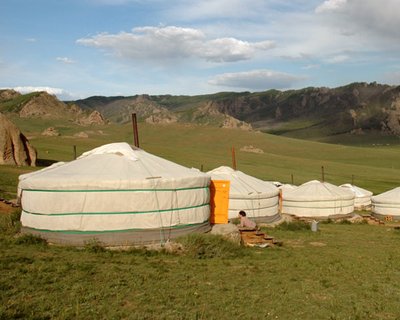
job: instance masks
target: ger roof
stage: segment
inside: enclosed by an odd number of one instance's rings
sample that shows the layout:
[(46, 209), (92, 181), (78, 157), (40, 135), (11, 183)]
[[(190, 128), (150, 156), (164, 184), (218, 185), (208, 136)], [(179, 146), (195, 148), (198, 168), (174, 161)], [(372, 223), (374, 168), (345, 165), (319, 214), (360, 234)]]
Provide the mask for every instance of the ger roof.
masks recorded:
[(379, 195), (375, 196), (372, 197), (372, 201), (375, 203), (394, 204), (400, 204), (400, 187), (398, 187), (391, 190), (385, 192)]
[(226, 166), (222, 166), (208, 172), (212, 180), (230, 180), (230, 197), (240, 196), (249, 198), (262, 196), (269, 197), (275, 196), (279, 194), (279, 189), (272, 184), (271, 182), (267, 182), (246, 174), (242, 172), (231, 168)]
[(114, 143), (105, 145), (84, 153), (77, 159), (66, 163), (59, 163), (39, 171), (33, 173), (20, 176), (20, 188), (59, 189), (71, 188), (84, 189), (116, 189), (138, 187), (144, 188), (149, 187), (153, 188), (164, 187), (172, 188), (179, 187), (188, 187), (208, 184), (210, 177), (204, 173), (183, 166), (157, 156), (151, 154), (141, 149), (133, 147), (126, 143)]
[(354, 193), (357, 198), (367, 197), (371, 197), (373, 194), (373, 193), (367, 190), (357, 186), (350, 184), (343, 184), (339, 186), (342, 188), (346, 188), (344, 189), (350, 190)]
[(297, 201), (307, 201), (330, 200), (341, 200), (354, 199), (354, 194), (346, 189), (340, 188), (334, 185), (327, 182), (321, 182), (317, 180), (313, 180), (303, 184), (292, 190), (287, 190), (283, 195), (284, 200)]

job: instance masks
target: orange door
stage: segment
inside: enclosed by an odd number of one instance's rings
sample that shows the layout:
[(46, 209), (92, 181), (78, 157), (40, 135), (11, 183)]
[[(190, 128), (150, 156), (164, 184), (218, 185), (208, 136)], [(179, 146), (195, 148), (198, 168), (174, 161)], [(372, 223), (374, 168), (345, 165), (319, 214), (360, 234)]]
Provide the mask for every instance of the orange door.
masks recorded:
[(223, 224), (228, 223), (229, 194), (230, 188), (230, 180), (211, 180), (210, 189), (210, 205), (211, 209), (210, 222), (213, 224)]

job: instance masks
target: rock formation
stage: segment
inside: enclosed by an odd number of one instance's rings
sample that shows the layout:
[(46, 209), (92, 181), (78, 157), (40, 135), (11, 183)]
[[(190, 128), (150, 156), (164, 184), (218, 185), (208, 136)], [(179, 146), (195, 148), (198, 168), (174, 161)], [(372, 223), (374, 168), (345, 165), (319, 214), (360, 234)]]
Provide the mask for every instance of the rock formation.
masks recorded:
[(247, 131), (252, 130), (252, 126), (244, 121), (241, 121), (227, 114), (222, 113), (218, 110), (218, 106), (214, 101), (210, 101), (203, 106), (199, 108), (193, 113), (191, 121), (192, 122), (208, 125), (217, 125), (223, 128), (236, 129), (246, 130)]
[(36, 166), (36, 151), (30, 144), (28, 140), (13, 123), (9, 120), (1, 112), (0, 115), (0, 164), (14, 165), (23, 166), (27, 165), (32, 166)]
[(92, 112), (86, 117), (84, 117), (78, 120), (78, 123), (82, 125), (104, 125), (108, 122), (104, 117), (99, 111), (96, 110)]
[(34, 95), (26, 102), (19, 107), (18, 115), (22, 118), (32, 118), (55, 119), (61, 119), (71, 121), (83, 125), (88, 125), (95, 124), (102, 125), (107, 123), (107, 121), (99, 111), (95, 110), (89, 114), (85, 112), (76, 104), (67, 104), (57, 99), (56, 97), (45, 92), (39, 92)]
[(159, 109), (155, 109), (153, 110), (153, 114), (148, 117), (145, 119), (146, 123), (155, 124), (167, 124), (176, 123), (179, 119), (173, 114), (166, 109), (165, 108)]
[(400, 136), (400, 97), (399, 97), (395, 100), (394, 100), (389, 111), (387, 111), (388, 115), (387, 120), (387, 127), (390, 133)]
[(67, 120), (75, 119), (80, 112), (76, 108), (72, 108), (68, 106), (64, 103), (60, 101), (55, 97), (45, 92), (40, 92), (35, 96), (30, 99), (22, 108), (19, 112), (19, 116), (23, 118), (36, 118), (38, 117), (50, 119), (69, 119)]
[(60, 136), (60, 134), (57, 129), (54, 128), (54, 127), (50, 127), (46, 129), (41, 133), (41, 135), (46, 136)]
[(246, 145), (248, 146), (242, 146), (244, 147), (240, 148), (240, 151), (247, 152), (255, 153), (259, 154), (263, 154), (265, 152), (262, 149), (255, 147), (251, 145)]
[(20, 96), (20, 92), (19, 94), (17, 91), (10, 89), (6, 89), (8, 90), (0, 90), (0, 101), (6, 101), (14, 98)]
[(89, 137), (88, 133), (87, 133), (83, 131), (75, 134), (74, 133), (74, 137), (79, 138), (87, 138)]

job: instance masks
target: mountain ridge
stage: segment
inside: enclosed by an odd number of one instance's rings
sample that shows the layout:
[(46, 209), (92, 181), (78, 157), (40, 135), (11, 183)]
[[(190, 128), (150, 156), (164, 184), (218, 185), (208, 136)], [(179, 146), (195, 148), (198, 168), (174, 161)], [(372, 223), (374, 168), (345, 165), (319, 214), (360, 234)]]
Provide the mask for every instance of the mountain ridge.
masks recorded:
[[(131, 114), (136, 113), (140, 121), (156, 124), (186, 123), (249, 130), (254, 129), (275, 134), (306, 138), (316, 136), (333, 136), (343, 134), (360, 135), (371, 133), (383, 135), (400, 136), (400, 87), (376, 83), (357, 82), (336, 88), (320, 87), (310, 87), (299, 89), (282, 91), (273, 89), (260, 92), (222, 92), (211, 94), (191, 96), (185, 95), (150, 95), (144, 94), (129, 96), (95, 96), (74, 101), (54, 102), (52, 108), (43, 110), (44, 114), (53, 112), (53, 108), (60, 110), (64, 108), (63, 116), (67, 114), (98, 112), (98, 118), (104, 117), (114, 123), (126, 123), (131, 121)], [(0, 91), (0, 111), (17, 112), (31, 116), (35, 116), (26, 110), (31, 100), (38, 98), (38, 93), (23, 95), (13, 92)], [(16, 101), (13, 105), (8, 101)], [(56, 108), (57, 103), (62, 105)], [(36, 111), (41, 110), (37, 106)]]
[[(153, 95), (139, 95), (128, 97), (91, 97), (73, 102), (84, 108), (85, 104), (94, 107), (96, 101), (99, 106), (95, 107), (110, 115), (114, 113), (116, 105), (124, 105), (130, 99), (142, 99), (142, 104), (162, 109), (171, 118), (171, 112), (183, 121), (190, 121), (202, 123), (203, 114), (198, 118), (192, 118), (199, 108), (204, 108), (207, 104), (220, 113), (230, 116), (259, 130), (279, 134), (310, 131), (318, 129), (328, 135), (333, 135), (345, 133), (356, 134), (362, 134), (366, 132), (376, 132), (389, 135), (400, 135), (400, 86), (393, 86), (375, 83), (356, 82), (343, 86), (334, 88), (322, 87), (309, 87), (300, 89), (281, 91), (273, 89), (261, 92), (222, 92), (214, 94), (191, 96)], [(125, 119), (130, 118), (125, 114)]]

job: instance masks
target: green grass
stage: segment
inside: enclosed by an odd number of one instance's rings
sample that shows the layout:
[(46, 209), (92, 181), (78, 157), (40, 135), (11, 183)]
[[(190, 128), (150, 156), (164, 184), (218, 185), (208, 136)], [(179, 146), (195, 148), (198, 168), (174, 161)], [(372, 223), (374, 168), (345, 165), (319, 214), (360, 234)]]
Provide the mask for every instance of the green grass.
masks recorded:
[[(258, 132), (249, 132), (202, 126), (175, 125), (155, 126), (139, 123), (140, 146), (147, 151), (188, 167), (202, 168), (205, 172), (222, 165), (232, 166), (231, 155), (231, 147), (235, 146), (238, 170), (265, 180), (290, 182), (293, 173), (295, 185), (314, 179), (321, 179), (321, 166), (325, 167), (325, 180), (335, 184), (349, 183), (354, 174), (355, 184), (377, 193), (385, 191), (400, 185), (400, 147), (378, 145), (371, 147), (355, 147), (340, 145), (335, 145), (271, 135)], [(76, 145), (78, 155), (93, 148), (107, 143), (123, 141), (133, 143), (131, 124), (84, 127), (63, 122), (57, 122), (54, 126), (64, 133), (59, 137), (46, 137), (39, 135), (45, 127), (39, 120), (16, 119), (17, 125), (31, 137), (31, 142), (37, 149), (40, 163), (48, 164), (52, 161), (69, 161), (73, 159), (73, 146)], [(34, 169), (25, 167), (20, 168), (8, 166), (0, 166), (0, 196), (7, 198), (15, 198), (18, 175)], [(240, 151), (241, 147), (251, 145), (263, 150), (264, 154), (258, 154)], [(89, 131), (89, 139), (74, 138), (73, 134), (81, 131)], [(104, 134), (98, 134), (99, 129)]]
[(278, 135), (282, 135), (289, 134), (290, 137), (295, 137), (295, 136), (299, 130), (309, 130), (313, 128), (319, 124), (320, 120), (317, 119), (313, 120), (305, 118), (306, 119), (298, 119), (280, 123), (275, 124), (273, 129), (268, 129), (264, 131), (267, 133)]
[[(388, 227), (364, 225), (321, 224), (317, 233), (308, 230), (267, 229), (267, 233), (284, 242), (282, 247), (263, 249), (230, 247), (218, 239), (204, 235), (187, 239), (189, 252), (177, 255), (138, 249), (123, 252), (50, 246), (34, 239), (19, 240), (10, 234), (0, 233), (0, 319), (122, 319), (335, 319), (397, 319), (400, 312), (398, 301), (400, 297), (398, 250), (400, 232)], [(198, 252), (213, 253), (206, 257)]]

